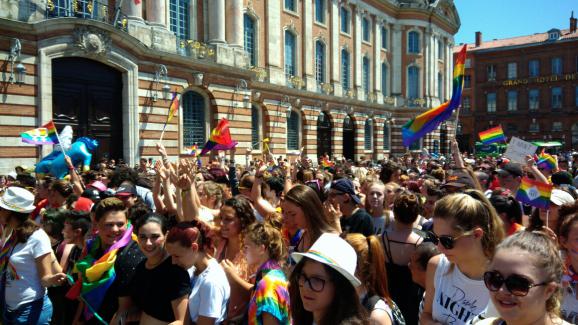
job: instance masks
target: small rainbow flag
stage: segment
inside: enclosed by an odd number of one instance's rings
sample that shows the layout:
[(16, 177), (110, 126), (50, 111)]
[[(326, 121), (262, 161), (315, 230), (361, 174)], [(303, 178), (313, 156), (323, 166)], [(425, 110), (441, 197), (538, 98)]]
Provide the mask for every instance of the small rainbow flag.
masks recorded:
[(483, 144), (489, 144), (502, 141), (506, 142), (506, 138), (502, 129), (501, 124), (497, 126), (492, 128), (481, 132), (479, 134), (480, 140), (481, 140)]
[(547, 153), (543, 150), (538, 157), (538, 159), (537, 164), (539, 168), (548, 170), (550, 171), (555, 169), (556, 167), (556, 159), (551, 155)]
[(553, 186), (551, 184), (543, 183), (524, 177), (521, 182), (520, 186), (516, 195), (517, 200), (535, 207), (539, 208), (548, 209), (550, 202), (550, 198)]
[(435, 108), (433, 108), (423, 113), (406, 123), (402, 128), (403, 145), (408, 147), (414, 142), (428, 133), (436, 129), (441, 123), (450, 118), (454, 110), (460, 105), (463, 86), (465, 63), (467, 47), (464, 45), (457, 56), (453, 73), (453, 92), (450, 100)]
[(26, 143), (39, 145), (46, 144), (58, 144), (59, 142), (56, 128), (52, 120), (44, 125), (44, 126), (21, 133), (21, 140)]
[(201, 151), (201, 155), (203, 155), (207, 152), (213, 150), (229, 150), (237, 145), (237, 141), (233, 141), (230, 134), (229, 127), (229, 122), (226, 118), (222, 118), (219, 122), (216, 128), (212, 129), (211, 135), (209, 139)]
[(334, 167), (335, 164), (326, 157), (323, 157), (321, 164), (323, 168), (329, 168)]
[(179, 106), (179, 101), (178, 96), (176, 92), (174, 92), (173, 95), (170, 106), (169, 107), (169, 112), (166, 123), (167, 125), (176, 114), (178, 110)]
[(195, 157), (197, 156), (199, 152), (198, 151), (198, 146), (195, 144), (189, 147), (185, 147), (185, 154), (188, 155)]

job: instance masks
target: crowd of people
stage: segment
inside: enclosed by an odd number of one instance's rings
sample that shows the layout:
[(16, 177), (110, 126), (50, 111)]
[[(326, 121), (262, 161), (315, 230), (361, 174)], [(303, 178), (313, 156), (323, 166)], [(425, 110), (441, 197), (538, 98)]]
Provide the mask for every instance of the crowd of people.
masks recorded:
[[(409, 154), (376, 162), (361, 160), (355, 163), (321, 157), (318, 163), (302, 157), (283, 159), (267, 154), (257, 157), (248, 150), (242, 164), (234, 160), (241, 156), (233, 149), (203, 164), (199, 158), (189, 157), (171, 162), (162, 144), (157, 145), (160, 160), (142, 159), (136, 167), (104, 160), (85, 173), (66, 158), (69, 174), (62, 180), (46, 175), (35, 175), (21, 165), (8, 175), (0, 176), (0, 296), (1, 324), (172, 324), (328, 325), (365, 324), (392, 325), (413, 324), (578, 324), (578, 154), (560, 155), (553, 171), (537, 166), (535, 157), (528, 156), (523, 165), (504, 158), (479, 158), (461, 153), (453, 140), (451, 158)], [(553, 184), (549, 208), (533, 208), (515, 199), (523, 177)]]

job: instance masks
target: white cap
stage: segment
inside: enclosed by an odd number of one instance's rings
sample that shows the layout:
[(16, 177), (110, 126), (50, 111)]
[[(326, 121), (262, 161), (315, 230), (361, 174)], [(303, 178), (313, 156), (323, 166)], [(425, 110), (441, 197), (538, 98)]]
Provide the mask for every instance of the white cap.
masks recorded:
[(565, 204), (571, 204), (575, 201), (573, 197), (568, 193), (562, 190), (558, 189), (553, 189), (550, 197), (550, 201), (554, 204), (558, 206), (561, 206)]
[(0, 196), (0, 207), (6, 210), (12, 211), (20, 213), (28, 213), (32, 212), (35, 208), (34, 203), (34, 195), (26, 189), (18, 187), (8, 187), (2, 196)]

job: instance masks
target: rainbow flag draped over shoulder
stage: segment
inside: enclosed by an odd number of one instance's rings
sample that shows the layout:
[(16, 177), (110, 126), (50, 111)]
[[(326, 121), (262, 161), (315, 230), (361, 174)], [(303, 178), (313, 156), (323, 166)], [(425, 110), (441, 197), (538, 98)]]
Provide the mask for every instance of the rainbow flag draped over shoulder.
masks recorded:
[(539, 168), (548, 170), (550, 171), (555, 169), (556, 167), (556, 159), (551, 155), (542, 150), (542, 151), (538, 157), (537, 164)]
[(168, 124), (171, 120), (176, 114), (178, 110), (179, 106), (179, 103), (178, 94), (175, 92), (174, 91), (170, 106), (169, 107), (169, 113), (165, 125)]
[(26, 143), (39, 145), (48, 144), (57, 144), (59, 143), (56, 126), (52, 120), (39, 128), (34, 129), (21, 133), (21, 140)]
[(496, 126), (496, 127), (483, 131), (479, 133), (480, 140), (485, 144), (489, 144), (502, 141), (507, 141), (502, 128), (501, 125)]
[(86, 320), (90, 319), (94, 316), (107, 325), (107, 321), (102, 320), (97, 313), (102, 303), (107, 291), (113, 283), (116, 277), (114, 266), (119, 249), (128, 245), (131, 241), (136, 240), (136, 236), (132, 234), (133, 228), (131, 224), (120, 239), (113, 245), (98, 259), (96, 257), (101, 249), (101, 242), (99, 237), (87, 242), (85, 249), (86, 256), (74, 265), (80, 275), (79, 279), (65, 296), (70, 299), (81, 299), (85, 304), (84, 315)]
[(403, 145), (409, 147), (412, 143), (435, 129), (444, 121), (451, 117), (452, 113), (460, 104), (463, 85), (467, 45), (464, 45), (457, 56), (454, 68), (453, 77), (453, 92), (450, 100), (435, 108), (429, 110), (423, 113), (406, 123), (402, 128)]
[(237, 145), (237, 141), (233, 141), (230, 134), (229, 127), (229, 122), (226, 118), (222, 118), (219, 122), (216, 128), (212, 129), (211, 135), (201, 152), (201, 155), (203, 155), (207, 152), (213, 150), (229, 150)]
[(551, 184), (543, 183), (524, 177), (521, 182), (520, 186), (516, 194), (516, 198), (517, 200), (535, 207), (539, 208), (548, 209), (550, 202), (550, 198), (553, 186)]

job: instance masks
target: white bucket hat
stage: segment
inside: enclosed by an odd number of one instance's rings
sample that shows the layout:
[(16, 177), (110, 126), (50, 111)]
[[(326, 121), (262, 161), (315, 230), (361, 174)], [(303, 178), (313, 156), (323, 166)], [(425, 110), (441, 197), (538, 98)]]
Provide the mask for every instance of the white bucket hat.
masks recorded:
[(22, 213), (28, 213), (32, 212), (35, 208), (34, 203), (34, 195), (26, 189), (18, 187), (8, 187), (2, 196), (0, 196), (0, 207), (7, 210)]
[(292, 253), (291, 256), (298, 264), (304, 256), (320, 263), (325, 264), (334, 269), (351, 282), (355, 288), (361, 284), (360, 280), (354, 276), (357, 265), (357, 255), (353, 247), (338, 235), (326, 233), (320, 236), (306, 253)]

